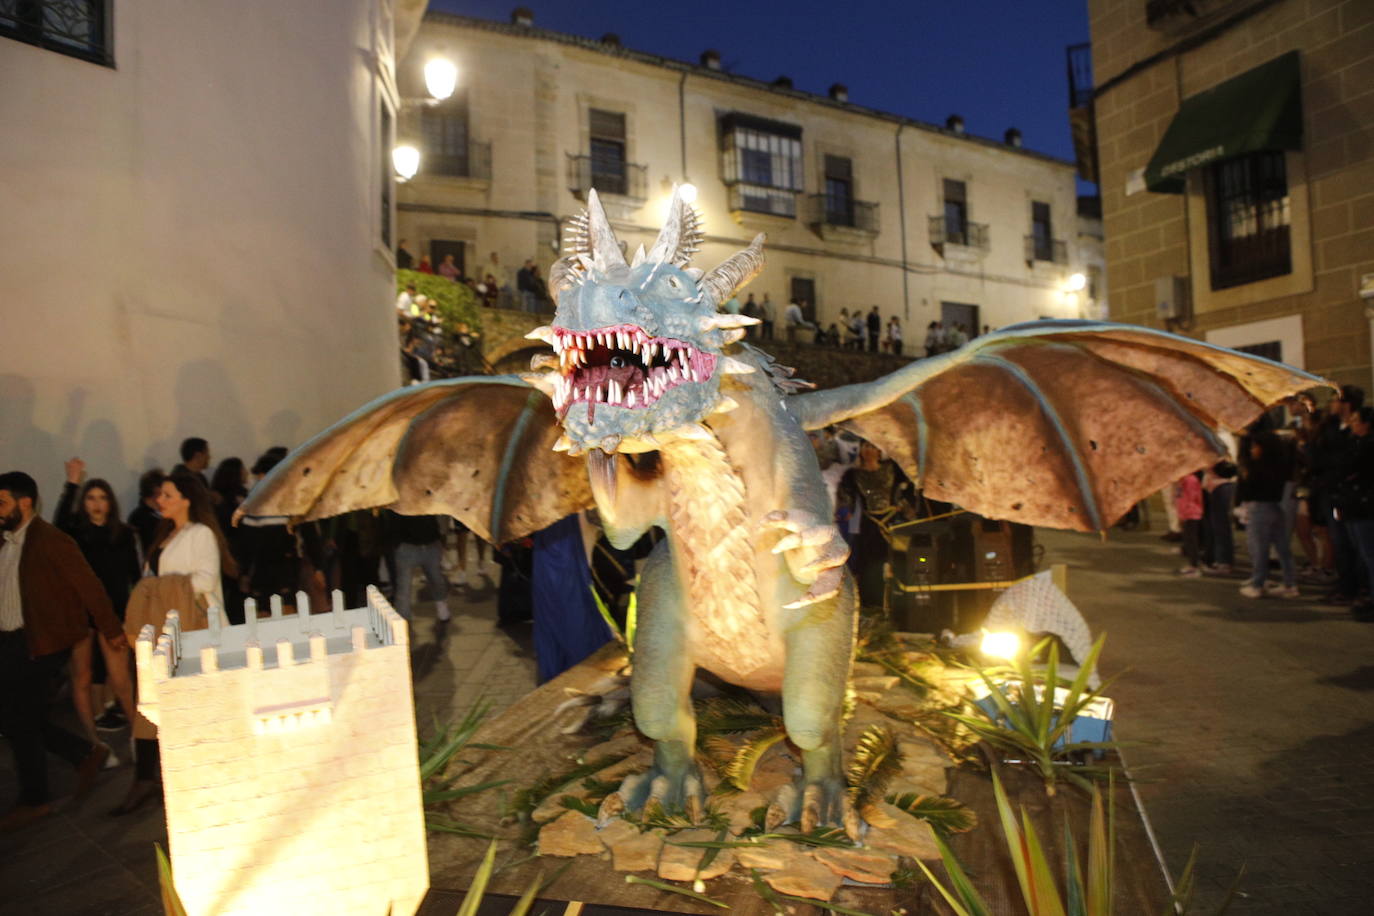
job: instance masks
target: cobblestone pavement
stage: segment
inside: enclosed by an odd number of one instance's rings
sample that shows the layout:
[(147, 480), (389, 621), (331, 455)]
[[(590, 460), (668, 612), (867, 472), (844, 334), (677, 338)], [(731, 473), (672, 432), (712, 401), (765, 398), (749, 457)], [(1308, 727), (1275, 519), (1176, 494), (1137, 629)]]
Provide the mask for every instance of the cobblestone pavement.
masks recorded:
[(1172, 873), (1177, 875), (1198, 843), (1197, 912), (1212, 913), (1241, 868), (1240, 896), (1229, 913), (1289, 915), (1370, 913), (1374, 889), (1374, 625), (1353, 622), (1346, 609), (1320, 604), (1321, 586), (1302, 586), (1303, 599), (1247, 599), (1237, 594), (1241, 579), (1185, 579), (1172, 575), (1180, 563), (1175, 546), (1150, 533), (1113, 533), (1105, 543), (1096, 536), (1040, 531), (1048, 561), (1070, 563), (1069, 592), (1094, 631), (1108, 634), (1100, 667), (1105, 675), (1121, 674), (1109, 692), (1116, 702), (1116, 738), (1129, 743), (1125, 753)]
[[(1039, 531), (1047, 561), (1070, 564), (1069, 592), (1094, 629), (1109, 633), (1102, 663), (1104, 674), (1122, 674), (1109, 691), (1117, 703), (1117, 737), (1129, 742), (1127, 756), (1170, 868), (1179, 873), (1194, 842), (1199, 844), (1198, 912), (1210, 912), (1243, 863), (1246, 868), (1232, 912), (1258, 916), (1368, 913), (1374, 882), (1374, 626), (1354, 623), (1346, 611), (1309, 600), (1241, 599), (1238, 580), (1178, 579), (1176, 552), (1152, 533), (1115, 533), (1105, 542), (1094, 536)], [(107, 773), (91, 796), (18, 835), (0, 836), (0, 914), (160, 914), (151, 846), (166, 839), (159, 808), (121, 819), (105, 815), (121, 798), (132, 772), (125, 766)], [(534, 686), (534, 662), (527, 631), (510, 634), (495, 627), (495, 593), (491, 582), (478, 577), (450, 597), (455, 620), (441, 628), (429, 603), (419, 603), (413, 636), (416, 704), (421, 734), (465, 712), (480, 695), (502, 710)], [(16, 790), (9, 753), (0, 753), (0, 801)], [(72, 776), (54, 763), (55, 788), (68, 789)]]

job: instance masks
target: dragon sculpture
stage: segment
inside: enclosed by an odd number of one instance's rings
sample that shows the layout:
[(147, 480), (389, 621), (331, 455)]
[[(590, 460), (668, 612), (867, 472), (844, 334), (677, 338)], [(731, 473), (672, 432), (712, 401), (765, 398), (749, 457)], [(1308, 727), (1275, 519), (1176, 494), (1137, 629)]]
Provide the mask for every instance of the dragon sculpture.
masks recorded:
[(763, 267), (762, 237), (707, 273), (688, 265), (702, 238), (699, 216), (674, 192), (668, 218), (653, 247), (626, 258), (593, 191), (571, 234), (570, 251), (549, 273), (557, 305), (552, 325), (531, 333), (551, 346), (524, 376), (455, 378), (402, 389), (367, 405), (298, 448), (255, 488), (243, 507), (245, 514), (313, 519), (380, 505), (405, 514), (450, 514), (495, 544), (538, 530), (572, 513), (595, 507), (611, 543), (627, 547), (653, 526), (667, 533), (642, 567), (630, 694), (635, 723), (656, 745), (651, 771), (628, 778), (607, 808), (635, 808), (653, 799), (668, 808), (698, 809), (704, 789), (694, 762), (695, 727), (689, 690), (698, 667), (740, 686), (781, 695), (786, 734), (804, 755), (801, 781), (787, 793), (787, 813), (808, 829), (818, 823), (855, 823), (845, 801), (839, 734), (856, 621), (856, 590), (807, 431), (838, 424), (881, 446), (928, 495), (989, 517), (1085, 531), (1103, 530), (1139, 499), (1225, 452), (1215, 428), (1242, 429), (1275, 401), (1325, 382), (1291, 367), (1142, 327), (1082, 321), (1042, 321), (983, 335), (955, 352), (918, 361), (874, 382), (806, 392), (764, 353), (740, 342), (751, 319), (716, 309)]

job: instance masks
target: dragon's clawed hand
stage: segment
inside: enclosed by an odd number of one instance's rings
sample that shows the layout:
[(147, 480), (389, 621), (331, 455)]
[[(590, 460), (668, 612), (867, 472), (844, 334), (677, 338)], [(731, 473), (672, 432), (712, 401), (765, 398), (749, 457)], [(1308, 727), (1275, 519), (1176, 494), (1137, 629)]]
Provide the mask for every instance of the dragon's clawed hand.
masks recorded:
[(839, 592), (844, 564), (850, 552), (837, 527), (832, 522), (819, 519), (813, 513), (803, 510), (778, 510), (768, 513), (762, 520), (760, 527), (778, 529), (789, 532), (772, 547), (773, 553), (783, 553), (794, 579), (811, 587), (800, 599), (785, 605), (788, 608), (796, 608), (830, 599)]

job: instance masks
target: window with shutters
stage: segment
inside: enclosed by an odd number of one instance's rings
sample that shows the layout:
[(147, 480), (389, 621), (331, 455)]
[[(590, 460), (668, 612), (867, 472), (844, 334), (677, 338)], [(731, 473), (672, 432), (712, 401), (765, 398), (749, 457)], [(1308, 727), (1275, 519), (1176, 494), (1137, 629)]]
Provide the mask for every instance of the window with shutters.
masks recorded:
[(1265, 151), (1217, 163), (1205, 169), (1204, 182), (1207, 206), (1211, 284), (1211, 289), (1220, 290), (1290, 273), (1292, 269), (1290, 237), (1290, 202), (1284, 153)]
[(1050, 205), (1044, 202), (1034, 201), (1032, 205), (1032, 235), (1034, 250), (1034, 259), (1038, 261), (1053, 261), (1053, 237)]
[(855, 214), (852, 173), (852, 161), (847, 157), (828, 155), (824, 155), (824, 174), (825, 214), (826, 222), (831, 225), (852, 227), (855, 223)]
[(626, 127), (625, 114), (592, 108), (589, 112), (590, 160), (591, 186), (601, 193), (625, 195), (627, 191)]
[(965, 182), (951, 179), (943, 179), (945, 240), (951, 244), (966, 245), (968, 240), (968, 222), (967, 191)]
[(393, 115), (386, 102), (380, 102), (378, 132), (379, 136), (380, 182), (380, 235), (382, 246), (389, 251), (392, 245), (394, 167), (392, 160), (392, 133)]
[(803, 189), (801, 130), (798, 126), (735, 112), (722, 117), (720, 125), (724, 183), (731, 188), (731, 209), (763, 213), (787, 217), (796, 217), (796, 197)]
[(114, 67), (114, 46), (112, 30), (113, 0), (0, 0), (0, 35), (105, 66)]
[(455, 177), (468, 177), (472, 174), (470, 144), (468, 101), (465, 89), (460, 87), (450, 98), (432, 106), (425, 107), (420, 111), (421, 129), (424, 143), (425, 169), (428, 174)]

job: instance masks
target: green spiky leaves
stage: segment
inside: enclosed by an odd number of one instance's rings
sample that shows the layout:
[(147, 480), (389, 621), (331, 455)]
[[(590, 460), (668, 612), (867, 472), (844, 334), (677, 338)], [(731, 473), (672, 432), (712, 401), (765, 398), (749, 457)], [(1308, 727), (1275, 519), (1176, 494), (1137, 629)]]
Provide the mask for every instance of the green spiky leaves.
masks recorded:
[(890, 730), (880, 725), (870, 725), (862, 735), (857, 744), (847, 771), (848, 792), (855, 809), (861, 811), (874, 800), (881, 799), (890, 781), (902, 772), (902, 757), (896, 739)]
[(968, 832), (977, 825), (976, 813), (957, 800), (949, 797), (908, 793), (898, 795), (890, 795), (885, 799), (888, 803), (914, 817), (929, 822), (936, 830), (947, 834)]

